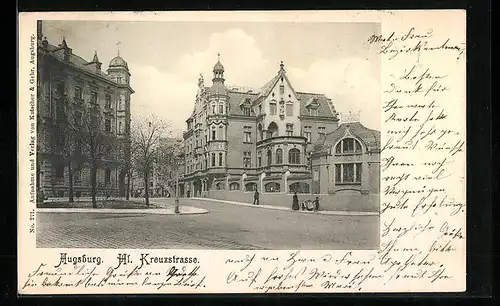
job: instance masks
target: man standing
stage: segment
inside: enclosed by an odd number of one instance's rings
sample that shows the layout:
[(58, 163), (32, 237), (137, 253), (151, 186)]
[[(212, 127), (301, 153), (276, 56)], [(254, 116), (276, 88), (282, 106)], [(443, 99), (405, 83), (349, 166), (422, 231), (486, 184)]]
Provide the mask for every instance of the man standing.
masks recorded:
[(316, 197), (314, 201), (314, 211), (316, 211), (316, 213), (319, 209), (319, 197)]
[(253, 204), (255, 205), (259, 205), (259, 192), (256, 190), (255, 189), (254, 198)]

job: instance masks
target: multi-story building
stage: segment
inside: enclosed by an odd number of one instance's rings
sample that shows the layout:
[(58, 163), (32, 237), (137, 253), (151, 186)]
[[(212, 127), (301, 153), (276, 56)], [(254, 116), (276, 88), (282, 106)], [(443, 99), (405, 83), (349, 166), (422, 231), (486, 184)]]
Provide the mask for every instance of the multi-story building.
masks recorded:
[(98, 119), (98, 133), (105, 140), (96, 148), (99, 158), (95, 162), (97, 166), (97, 190), (100, 195), (124, 196), (126, 191), (126, 176), (130, 158), (130, 106), (131, 96), (134, 92), (130, 85), (130, 72), (126, 61), (118, 55), (111, 60), (107, 70), (103, 71), (97, 53), (90, 62), (74, 53), (64, 38), (59, 45), (50, 44), (42, 34), (42, 21), (38, 21), (37, 88), (37, 185), (45, 196), (67, 197), (72, 176), (74, 196), (88, 196), (91, 191), (91, 171), (89, 156), (76, 156), (78, 145), (69, 143), (73, 140), (68, 130), (68, 118), (72, 117), (75, 124), (82, 124), (82, 114), (89, 112)]
[[(175, 189), (177, 185), (177, 177), (182, 183), (182, 177), (184, 173), (183, 158), (184, 151), (183, 148), (183, 141), (181, 138), (169, 137), (164, 137), (159, 139), (158, 144), (156, 144), (156, 157), (149, 174), (148, 182), (149, 197), (169, 197), (175, 195)], [(145, 188), (145, 183), (143, 175), (134, 170), (131, 187), (133, 196), (144, 196)], [(179, 191), (183, 191), (181, 187)]]
[(226, 86), (223, 65), (218, 60), (213, 69), (212, 85), (205, 86), (203, 76), (199, 77), (197, 94), (193, 113), (187, 120), (187, 130), (184, 134), (185, 154), (185, 171), (183, 179), (187, 196), (206, 196), (210, 190), (249, 191), (258, 190), (263, 193), (287, 193), (293, 191), (304, 193), (311, 193), (311, 162), (312, 144), (323, 135), (333, 132), (338, 126), (337, 113), (330, 99), (322, 94), (296, 91), (288, 77), (283, 63), (281, 63), (276, 75), (257, 91), (236, 87)]

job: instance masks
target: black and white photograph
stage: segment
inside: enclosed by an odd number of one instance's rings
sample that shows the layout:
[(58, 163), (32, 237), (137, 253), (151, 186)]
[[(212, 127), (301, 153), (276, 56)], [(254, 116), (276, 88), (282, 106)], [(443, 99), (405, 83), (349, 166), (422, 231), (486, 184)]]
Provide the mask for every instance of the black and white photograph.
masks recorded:
[(261, 250), (284, 249), (366, 250), (379, 248), (380, 174), (380, 53), (366, 38), (381, 31), (378, 23), (295, 23), (181, 22), (61, 21), (38, 20), (37, 25), (37, 156), (36, 167), (37, 205), (36, 244), (40, 248), (222, 249)]

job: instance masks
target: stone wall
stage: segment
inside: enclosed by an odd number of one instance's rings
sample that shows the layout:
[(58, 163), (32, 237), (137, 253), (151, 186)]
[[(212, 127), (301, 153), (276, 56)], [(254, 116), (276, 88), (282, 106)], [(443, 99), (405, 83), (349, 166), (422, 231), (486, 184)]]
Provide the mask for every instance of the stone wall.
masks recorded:
[[(328, 195), (324, 194), (320, 195), (302, 194), (298, 194), (299, 202), (309, 199), (313, 201), (317, 195), (320, 199), (320, 206), (321, 210), (336, 211), (378, 212), (380, 209), (379, 207), (380, 199), (378, 194), (367, 195), (357, 194), (348, 194), (339, 193), (332, 195)], [(203, 194), (204, 197), (209, 198), (247, 203), (253, 203), (254, 192), (232, 191), (210, 191)], [(291, 208), (292, 204), (292, 194), (276, 193), (277, 194), (265, 193), (260, 193), (260, 204), (287, 207)]]

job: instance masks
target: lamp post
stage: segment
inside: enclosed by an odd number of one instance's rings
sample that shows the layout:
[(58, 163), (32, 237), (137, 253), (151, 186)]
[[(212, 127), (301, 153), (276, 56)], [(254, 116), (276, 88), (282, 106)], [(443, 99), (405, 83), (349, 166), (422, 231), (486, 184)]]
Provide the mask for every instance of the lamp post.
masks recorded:
[(176, 157), (174, 157), (174, 161), (176, 170), (176, 180), (175, 199), (175, 213), (178, 214), (180, 213), (179, 193), (179, 172), (178, 161)]

